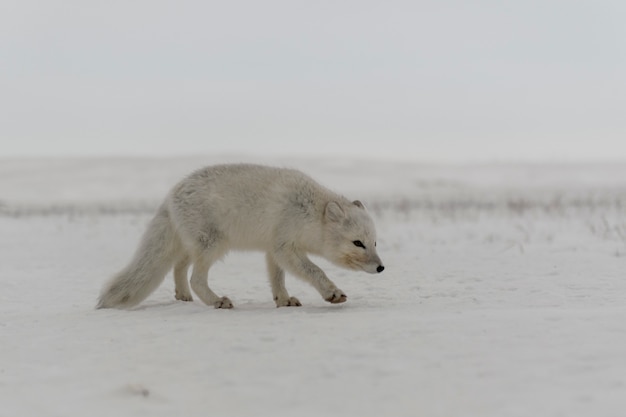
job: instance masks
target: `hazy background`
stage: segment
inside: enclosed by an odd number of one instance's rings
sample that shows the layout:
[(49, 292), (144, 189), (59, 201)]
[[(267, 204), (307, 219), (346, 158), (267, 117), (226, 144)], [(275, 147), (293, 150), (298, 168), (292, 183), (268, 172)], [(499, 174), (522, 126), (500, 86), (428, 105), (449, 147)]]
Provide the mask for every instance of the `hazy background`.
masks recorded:
[(454, 1), (166, 1), (2, 0), (0, 10), (0, 157), (21, 155), (161, 155), (233, 153), (356, 156), (449, 161), (464, 160), (552, 159), (561, 160), (626, 158), (626, 1)]

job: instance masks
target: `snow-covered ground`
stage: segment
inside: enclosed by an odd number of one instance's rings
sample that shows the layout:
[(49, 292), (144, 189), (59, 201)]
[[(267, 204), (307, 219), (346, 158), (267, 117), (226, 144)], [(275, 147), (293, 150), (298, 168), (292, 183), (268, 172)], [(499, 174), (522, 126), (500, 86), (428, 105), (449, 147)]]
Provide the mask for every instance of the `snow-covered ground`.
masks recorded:
[(214, 162), (255, 159), (231, 156), (219, 158), (0, 160), (0, 416), (345, 416), (623, 416), (626, 402), (626, 164), (552, 165), (430, 165), (376, 161), (266, 160), (262, 162), (300, 168), (324, 184), (350, 197), (363, 199), (373, 213), (378, 227), (378, 248), (387, 270), (376, 276), (341, 270), (320, 260), (321, 265), (350, 298), (344, 305), (329, 305), (312, 288), (290, 276), (286, 285), (305, 305), (300, 308), (274, 308), (261, 253), (233, 253), (211, 271), (211, 288), (233, 299), (235, 310), (214, 310), (197, 301), (190, 304), (174, 300), (171, 278), (134, 311), (93, 310), (101, 284), (128, 261), (158, 201), (176, 181), (193, 169)]

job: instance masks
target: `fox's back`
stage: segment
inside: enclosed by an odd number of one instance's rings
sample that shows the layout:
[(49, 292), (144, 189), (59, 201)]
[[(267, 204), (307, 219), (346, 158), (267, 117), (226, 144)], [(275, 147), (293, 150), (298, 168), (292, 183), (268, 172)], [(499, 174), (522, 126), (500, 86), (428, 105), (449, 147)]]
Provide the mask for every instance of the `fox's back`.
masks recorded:
[(218, 231), (226, 235), (234, 246), (256, 247), (267, 244), (278, 222), (290, 221), (308, 221), (307, 214), (312, 214), (319, 203), (319, 196), (326, 191), (311, 178), (297, 170), (277, 168), (246, 164), (212, 166), (198, 170), (182, 181), (171, 191), (171, 208), (175, 216), (190, 227), (204, 229), (212, 233)]
[(289, 199), (291, 194), (310, 192), (321, 187), (305, 174), (299, 171), (291, 169), (269, 167), (250, 164), (233, 164), (229, 165), (218, 165), (204, 168), (193, 173), (184, 182), (190, 187), (197, 190), (205, 199), (224, 201), (230, 210), (239, 210), (244, 211), (249, 208), (258, 214), (258, 209), (268, 209), (267, 205), (272, 205), (285, 199)]

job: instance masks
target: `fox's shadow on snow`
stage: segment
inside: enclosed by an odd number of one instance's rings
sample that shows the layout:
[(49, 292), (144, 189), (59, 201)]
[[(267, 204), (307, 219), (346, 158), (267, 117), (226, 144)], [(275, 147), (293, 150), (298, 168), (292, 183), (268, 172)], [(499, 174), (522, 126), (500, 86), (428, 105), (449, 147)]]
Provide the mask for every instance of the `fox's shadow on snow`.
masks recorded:
[(253, 301), (236, 303), (233, 309), (217, 309), (213, 307), (205, 305), (201, 302), (187, 302), (176, 300), (170, 301), (159, 301), (147, 302), (141, 305), (128, 309), (129, 312), (136, 311), (164, 310), (176, 307), (180, 308), (187, 307), (191, 307), (195, 312), (205, 311), (209, 313), (215, 311), (271, 311), (282, 311), (316, 313), (345, 310), (350, 308), (350, 304), (308, 304), (298, 307), (283, 307), (277, 308), (274, 303), (270, 301), (266, 302)]

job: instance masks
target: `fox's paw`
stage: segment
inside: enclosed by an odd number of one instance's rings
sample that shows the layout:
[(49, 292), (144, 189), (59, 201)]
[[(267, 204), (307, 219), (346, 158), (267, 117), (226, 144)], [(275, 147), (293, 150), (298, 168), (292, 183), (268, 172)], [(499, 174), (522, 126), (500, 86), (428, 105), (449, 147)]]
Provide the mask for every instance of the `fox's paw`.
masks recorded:
[(233, 305), (231, 301), (228, 297), (220, 297), (214, 304), (215, 308), (218, 309), (232, 309)]
[(177, 289), (175, 292), (175, 297), (177, 300), (184, 301), (193, 301), (193, 297), (192, 296), (190, 293), (186, 293), (186, 294), (181, 292)]
[(279, 299), (277, 296), (274, 300), (276, 304), (277, 308), (280, 307), (297, 307), (302, 306), (301, 302), (295, 297), (291, 297), (284, 299)]
[(347, 296), (339, 289), (335, 289), (325, 299), (327, 301), (334, 304), (342, 303), (347, 301)]

